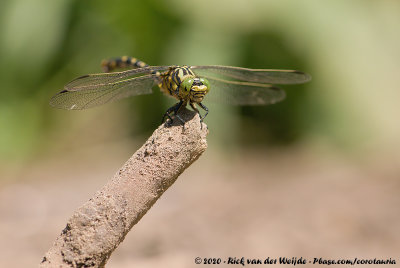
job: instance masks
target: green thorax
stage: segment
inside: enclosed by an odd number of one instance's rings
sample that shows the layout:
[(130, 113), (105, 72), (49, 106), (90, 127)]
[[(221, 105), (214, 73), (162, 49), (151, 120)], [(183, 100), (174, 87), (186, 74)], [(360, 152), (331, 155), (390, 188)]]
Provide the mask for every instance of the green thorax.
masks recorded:
[(188, 66), (178, 66), (174, 67), (171, 67), (164, 75), (162, 83), (160, 86), (161, 89), (167, 93), (180, 100), (187, 102), (196, 103), (200, 103), (203, 99), (205, 95), (209, 92), (210, 88), (208, 80), (204, 78), (197, 77), (193, 72)]

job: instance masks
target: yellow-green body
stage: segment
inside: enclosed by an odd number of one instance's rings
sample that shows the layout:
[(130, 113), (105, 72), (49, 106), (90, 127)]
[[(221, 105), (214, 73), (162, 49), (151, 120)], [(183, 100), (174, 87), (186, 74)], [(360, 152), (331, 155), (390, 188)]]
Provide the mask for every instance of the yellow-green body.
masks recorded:
[[(177, 114), (180, 108), (190, 104), (190, 106), (200, 114), (194, 104), (197, 104), (206, 111), (205, 115), (200, 117), (202, 121), (208, 113), (208, 108), (201, 103), (211, 88), (207, 79), (198, 77), (194, 73), (189, 66), (170, 66), (169, 70), (161, 73), (158, 71), (149, 71), (150, 74), (154, 75), (156, 80), (158, 80), (158, 85), (161, 91), (167, 95), (169, 95), (179, 100), (180, 102), (168, 109), (164, 116), (163, 120), (167, 116), (172, 120), (170, 113), (174, 112), (177, 118), (183, 122), (183, 121)], [(145, 63), (132, 57), (124, 56), (122, 57), (102, 62), (103, 71), (108, 72), (114, 70), (112, 69), (129, 67), (138, 68), (145, 68), (150, 66)]]
[[(84, 75), (73, 80), (64, 86), (64, 90), (52, 97), (50, 104), (55, 107), (66, 109), (85, 109), (131, 96), (151, 93), (154, 85), (158, 86), (162, 92), (177, 99), (178, 103), (168, 109), (163, 118), (167, 117), (172, 120), (171, 114), (174, 113), (175, 117), (184, 123), (178, 113), (181, 108), (189, 104), (192, 108), (200, 114), (197, 105), (205, 111), (204, 117), (200, 115), (202, 121), (207, 115), (209, 110), (202, 102), (207, 94), (210, 101), (223, 102), (236, 105), (266, 105), (275, 103), (285, 98), (285, 92), (273, 84), (300, 84), (310, 81), (311, 76), (305, 73), (294, 70), (262, 69), (253, 69), (230, 66), (209, 65), (203, 66), (151, 66), (133, 57), (125, 56), (103, 61), (102, 66), (106, 73)], [(132, 69), (119, 72), (111, 72), (118, 68), (130, 68)], [(211, 84), (213, 88), (212, 94), (209, 94)]]
[[(184, 104), (191, 103), (200, 103), (203, 101), (204, 97), (209, 91), (210, 87), (207, 79), (197, 77), (189, 66), (171, 66), (168, 71), (162, 73), (155, 71), (150, 73), (156, 75), (159, 81), (158, 86), (162, 92), (184, 102)], [(124, 68), (126, 67), (143, 68), (150, 66), (141, 61), (131, 57), (125, 56), (122, 57), (102, 62), (103, 69), (107, 72), (117, 68)]]
[(181, 66), (183, 67), (175, 66), (177, 67), (172, 67), (166, 72), (161, 75), (162, 81), (159, 85), (161, 91), (178, 99), (178, 100), (182, 100), (186, 103), (199, 103), (203, 101), (205, 95), (209, 92), (210, 88), (207, 81), (205, 79), (197, 77), (193, 72), (188, 66)]

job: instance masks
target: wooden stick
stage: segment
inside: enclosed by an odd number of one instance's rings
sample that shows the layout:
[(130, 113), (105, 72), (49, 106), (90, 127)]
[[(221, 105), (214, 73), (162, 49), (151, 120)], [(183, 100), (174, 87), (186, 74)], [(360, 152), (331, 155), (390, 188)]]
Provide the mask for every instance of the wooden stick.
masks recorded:
[(207, 127), (203, 122), (202, 128), (198, 114), (189, 110), (183, 109), (181, 116), (186, 122), (184, 128), (178, 120), (174, 120), (174, 124), (169, 127), (164, 124), (159, 127), (139, 150), (132, 156), (106, 185), (76, 211), (68, 221), (65, 228), (41, 261), (41, 267), (104, 267), (111, 254), (123, 240), (132, 227), (141, 219), (157, 200), (176, 180), (179, 175), (196, 160), (207, 148), (206, 136), (208, 132)]

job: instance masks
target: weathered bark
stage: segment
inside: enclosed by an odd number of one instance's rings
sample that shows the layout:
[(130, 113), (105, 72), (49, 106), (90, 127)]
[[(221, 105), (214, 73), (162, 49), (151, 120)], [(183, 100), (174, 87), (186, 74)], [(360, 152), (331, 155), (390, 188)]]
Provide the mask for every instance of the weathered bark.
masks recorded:
[(207, 128), (205, 124), (201, 127), (198, 115), (185, 109), (180, 115), (187, 121), (184, 128), (177, 119), (172, 126), (161, 125), (139, 150), (130, 158), (110, 181), (88, 201), (75, 211), (72, 217), (68, 220), (67, 225), (43, 259), (40, 267), (103, 267), (112, 253), (123, 240), (132, 227), (138, 222), (157, 200), (175, 181), (179, 175), (197, 159), (205, 150), (207, 146), (206, 140)]

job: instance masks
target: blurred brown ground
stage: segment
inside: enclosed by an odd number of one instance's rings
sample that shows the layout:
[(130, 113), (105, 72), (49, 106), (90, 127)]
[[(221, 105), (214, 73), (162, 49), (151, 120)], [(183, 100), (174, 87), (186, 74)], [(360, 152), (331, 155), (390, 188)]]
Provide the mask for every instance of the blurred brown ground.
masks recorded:
[[(222, 155), (211, 148), (193, 165), (181, 175), (177, 181), (131, 231), (125, 240), (111, 257), (107, 267), (198, 267), (194, 262), (195, 257), (219, 258), (235, 257), (256, 258), (302, 257), (310, 259), (315, 257), (338, 258), (397, 258), (400, 247), (400, 216), (397, 211), (400, 203), (398, 173), (393, 162), (396, 158), (385, 159), (380, 157), (356, 161), (342, 155), (326, 154), (324, 148), (310, 150), (305, 146), (290, 150), (250, 151), (236, 151), (228, 155)], [(106, 182), (139, 145), (125, 142), (73, 151), (57, 158), (45, 159), (29, 164), (19, 171), (13, 183), (2, 185), (0, 191), (0, 216), (1, 253), (0, 267), (29, 267), (40, 260), (64, 226), (71, 213)]]

